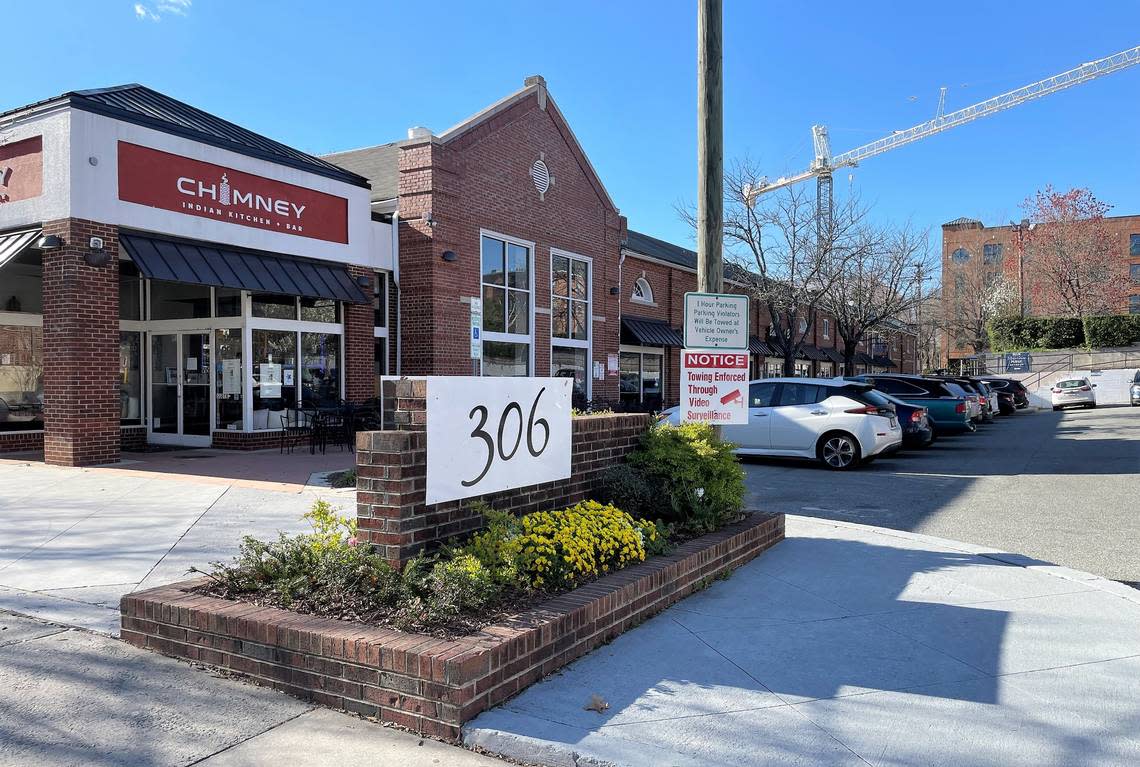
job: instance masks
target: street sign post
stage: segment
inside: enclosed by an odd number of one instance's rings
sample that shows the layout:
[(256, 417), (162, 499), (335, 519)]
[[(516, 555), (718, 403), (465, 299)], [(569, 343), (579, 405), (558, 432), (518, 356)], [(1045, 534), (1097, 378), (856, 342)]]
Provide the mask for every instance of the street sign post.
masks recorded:
[(681, 353), (681, 421), (705, 423), (713, 425), (743, 425), (748, 423), (748, 390), (749, 354), (742, 352), (684, 349)]
[(471, 297), (470, 299), (470, 358), (473, 360), (481, 360), (482, 354), (482, 303), (480, 298)]
[(687, 349), (747, 350), (749, 345), (748, 329), (749, 299), (746, 295), (715, 293), (687, 292), (684, 297), (684, 344)]

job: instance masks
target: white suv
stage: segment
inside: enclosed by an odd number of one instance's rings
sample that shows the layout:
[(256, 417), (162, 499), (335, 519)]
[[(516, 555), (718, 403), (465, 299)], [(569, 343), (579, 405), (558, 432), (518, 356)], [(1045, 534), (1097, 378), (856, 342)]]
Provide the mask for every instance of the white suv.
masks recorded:
[[(723, 426), (723, 438), (738, 445), (736, 452), (742, 455), (801, 457), (817, 459), (833, 470), (848, 470), (864, 461), (901, 447), (902, 433), (893, 405), (869, 384), (839, 379), (791, 378), (753, 380), (749, 385), (749, 419), (747, 424)], [(660, 420), (677, 425), (680, 420), (680, 408), (675, 407), (661, 413)]]
[(1089, 382), (1088, 378), (1073, 378), (1058, 381), (1051, 389), (1051, 403), (1054, 411), (1070, 405), (1078, 405), (1088, 408), (1096, 408), (1095, 385)]

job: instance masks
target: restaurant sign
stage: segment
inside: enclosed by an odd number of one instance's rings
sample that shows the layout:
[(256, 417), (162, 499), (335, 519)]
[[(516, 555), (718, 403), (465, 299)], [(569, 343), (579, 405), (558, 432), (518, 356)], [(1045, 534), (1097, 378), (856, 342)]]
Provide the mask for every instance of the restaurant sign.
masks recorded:
[(347, 202), (345, 198), (126, 142), (120, 141), (118, 145), (119, 200), (234, 224), (338, 243), (347, 243)]
[(42, 193), (43, 171), (43, 140), (41, 135), (0, 145), (0, 204), (14, 202), (39, 197)]

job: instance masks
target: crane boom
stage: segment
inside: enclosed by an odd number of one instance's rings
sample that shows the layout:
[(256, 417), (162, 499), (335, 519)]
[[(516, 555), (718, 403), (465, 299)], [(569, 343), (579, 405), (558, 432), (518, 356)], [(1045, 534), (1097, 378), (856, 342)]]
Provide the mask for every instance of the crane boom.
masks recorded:
[(1083, 64), (1070, 70), (950, 113), (937, 116), (933, 119), (832, 157), (826, 126), (812, 126), (816, 158), (809, 170), (789, 177), (782, 177), (770, 183), (758, 183), (755, 194), (762, 194), (812, 178), (831, 174), (833, 170), (845, 167), (853, 167), (864, 160), (927, 137), (1019, 105), (1024, 103), (1123, 69), (1140, 64), (1140, 45), (1101, 59)]

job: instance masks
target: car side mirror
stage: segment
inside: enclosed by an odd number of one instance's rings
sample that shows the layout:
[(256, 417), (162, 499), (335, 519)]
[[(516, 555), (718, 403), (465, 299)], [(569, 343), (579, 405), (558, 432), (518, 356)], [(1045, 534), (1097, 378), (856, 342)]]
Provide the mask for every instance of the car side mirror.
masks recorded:
[(1092, 388), (1097, 388), (1098, 385), (1094, 383), (1093, 385), (1092, 383)]

